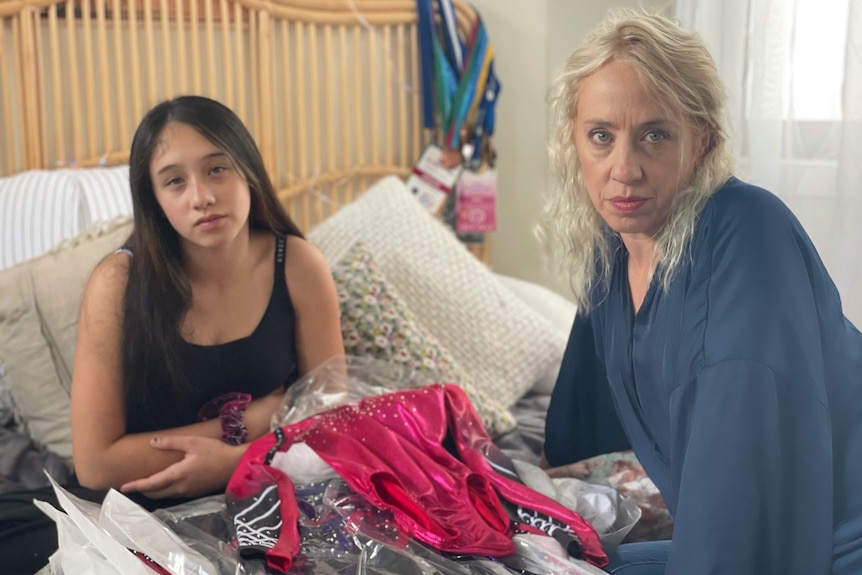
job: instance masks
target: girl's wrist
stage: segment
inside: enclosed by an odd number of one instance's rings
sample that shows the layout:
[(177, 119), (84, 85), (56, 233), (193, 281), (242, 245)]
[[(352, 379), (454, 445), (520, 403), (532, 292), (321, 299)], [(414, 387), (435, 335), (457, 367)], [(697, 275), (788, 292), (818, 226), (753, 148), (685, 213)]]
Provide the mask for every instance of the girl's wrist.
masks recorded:
[(238, 392), (234, 392), (221, 395), (208, 402), (199, 412), (199, 420), (206, 420), (218, 417), (221, 425), (221, 440), (230, 445), (240, 445), (244, 443), (249, 435), (244, 419), (246, 409), (251, 401), (250, 394)]

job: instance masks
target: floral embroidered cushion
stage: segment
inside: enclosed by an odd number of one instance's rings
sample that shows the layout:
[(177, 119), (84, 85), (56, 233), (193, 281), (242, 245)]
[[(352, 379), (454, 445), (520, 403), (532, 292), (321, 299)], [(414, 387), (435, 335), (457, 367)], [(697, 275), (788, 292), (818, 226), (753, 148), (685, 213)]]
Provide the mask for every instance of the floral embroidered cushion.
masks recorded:
[(355, 243), (332, 269), (340, 300), (342, 331), (346, 354), (354, 356), (384, 360), (407, 366), (411, 370), (430, 372), (439, 375), (440, 383), (454, 383), (464, 389), (476, 408), (490, 435), (494, 437), (512, 430), (516, 423), (512, 414), (505, 406), (479, 389), (464, 370), (434, 336), (419, 323), (394, 288), (378, 269), (368, 249), (361, 243)]

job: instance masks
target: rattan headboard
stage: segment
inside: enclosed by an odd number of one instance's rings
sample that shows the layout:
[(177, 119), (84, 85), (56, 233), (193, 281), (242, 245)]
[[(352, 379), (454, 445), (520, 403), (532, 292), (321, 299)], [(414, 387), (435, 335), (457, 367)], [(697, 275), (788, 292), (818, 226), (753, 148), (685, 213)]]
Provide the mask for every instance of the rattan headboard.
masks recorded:
[[(303, 229), (308, 229), (384, 174), (406, 175), (432, 134), (423, 128), (415, 0), (69, 0), (0, 0), (0, 176), (31, 169), (126, 163), (133, 130), (148, 108), (173, 95), (195, 93), (219, 99), (237, 112), (255, 136), (280, 197)], [(462, 30), (469, 30), (477, 16), (464, 2), (455, 0), (456, 15)]]

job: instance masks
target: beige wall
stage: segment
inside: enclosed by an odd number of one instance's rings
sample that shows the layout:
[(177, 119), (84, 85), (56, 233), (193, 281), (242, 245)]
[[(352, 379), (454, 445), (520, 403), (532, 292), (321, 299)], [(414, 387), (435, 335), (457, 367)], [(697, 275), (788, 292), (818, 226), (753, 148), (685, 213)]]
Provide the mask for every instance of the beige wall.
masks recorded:
[(503, 86), (497, 110), (495, 141), (498, 152), (498, 231), (492, 237), (492, 255), (495, 271), (546, 285), (568, 297), (569, 292), (566, 280), (561, 273), (548, 271), (542, 260), (540, 247), (533, 233), (548, 184), (548, 169), (546, 149), (546, 90), (567, 56), (605, 15), (611, 6), (643, 6), (654, 9), (665, 8), (673, 3), (668, 0), (630, 0), (611, 2), (603, 0), (471, 0), (472, 4), (483, 17), (495, 50), (495, 68)]

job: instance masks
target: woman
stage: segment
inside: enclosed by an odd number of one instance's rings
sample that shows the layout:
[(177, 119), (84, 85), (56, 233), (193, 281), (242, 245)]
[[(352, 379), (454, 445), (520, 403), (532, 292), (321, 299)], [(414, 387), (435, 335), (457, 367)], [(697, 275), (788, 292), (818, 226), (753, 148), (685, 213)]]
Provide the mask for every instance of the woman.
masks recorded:
[(135, 227), (126, 247), (106, 257), (94, 271), (85, 290), (80, 318), (72, 387), (73, 456), (77, 478), (86, 487), (102, 491), (111, 487), (146, 495), (150, 507), (161, 505), (164, 498), (199, 496), (222, 489), (249, 442), (267, 432), (272, 413), (279, 406), (284, 388), (331, 356), (343, 354), (336, 289), (323, 256), (303, 238), (278, 201), (256, 145), (236, 114), (212, 99), (187, 96), (167, 101), (150, 110), (138, 128), (131, 147), (130, 172)]
[(700, 40), (665, 17), (636, 12), (613, 13), (570, 57), (553, 91), (553, 157), (559, 193), (548, 205), (548, 229), (562, 239), (571, 267), (573, 292), (579, 308), (548, 414), (545, 453), (549, 465), (558, 466), (631, 446), (664, 497), (675, 521), (673, 541), (622, 545), (613, 557), (609, 572), (624, 574), (791, 574), (862, 573), (862, 335), (843, 316), (838, 293), (800, 223), (774, 195), (734, 178), (723, 118), (724, 93), (713, 62)]

